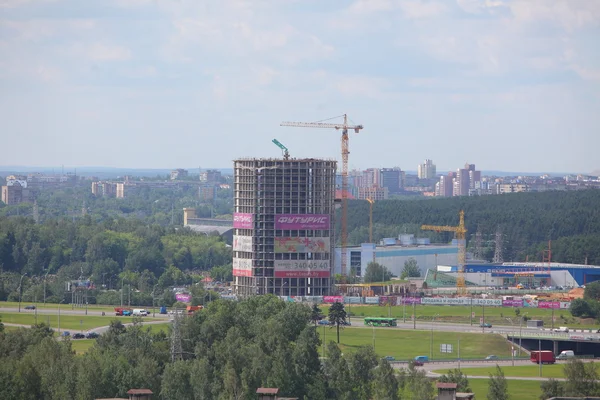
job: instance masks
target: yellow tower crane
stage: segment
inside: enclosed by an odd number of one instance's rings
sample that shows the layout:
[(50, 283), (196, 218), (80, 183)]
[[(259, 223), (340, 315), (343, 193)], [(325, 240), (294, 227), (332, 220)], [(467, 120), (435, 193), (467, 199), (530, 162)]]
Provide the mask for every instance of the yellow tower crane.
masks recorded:
[(357, 133), (364, 127), (361, 125), (349, 125), (347, 115), (343, 114), (343, 123), (328, 123), (323, 121), (313, 122), (282, 122), (279, 126), (313, 128), (325, 128), (341, 130), (342, 179), (342, 206), (341, 229), (341, 272), (344, 277), (347, 275), (347, 256), (346, 252), (347, 242), (347, 217), (348, 207), (347, 203), (348, 193), (348, 166), (349, 144), (348, 130), (353, 130)]
[(460, 296), (466, 294), (466, 288), (464, 275), (464, 271), (466, 260), (466, 230), (464, 222), (464, 212), (462, 209), (459, 214), (460, 218), (458, 226), (444, 226), (424, 225), (420, 226), (422, 230), (429, 230), (439, 232), (454, 232), (458, 243), (458, 261), (457, 292)]

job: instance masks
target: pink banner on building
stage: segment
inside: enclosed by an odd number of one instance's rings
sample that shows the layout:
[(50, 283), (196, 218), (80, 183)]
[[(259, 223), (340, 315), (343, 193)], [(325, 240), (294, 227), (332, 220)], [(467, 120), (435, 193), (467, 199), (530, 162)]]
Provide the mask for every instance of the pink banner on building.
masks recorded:
[(559, 309), (560, 307), (560, 302), (540, 301), (538, 301), (538, 308), (551, 309)]
[(397, 297), (395, 296), (380, 296), (379, 299), (379, 305), (382, 306), (395, 306), (397, 303)]
[(234, 213), (233, 216), (233, 226), (234, 228), (243, 229), (253, 229), (253, 214), (249, 213)]
[(523, 307), (523, 300), (503, 300), (502, 302), (502, 306), (505, 307)]
[(252, 270), (242, 269), (233, 269), (232, 275), (234, 276), (243, 277), (251, 277), (252, 275)]
[(334, 303), (338, 302), (343, 303), (344, 298), (342, 297), (344, 296), (323, 296), (323, 302), (326, 303)]
[(330, 229), (330, 220), (329, 215), (325, 214), (281, 214), (275, 216), (275, 230), (325, 230)]

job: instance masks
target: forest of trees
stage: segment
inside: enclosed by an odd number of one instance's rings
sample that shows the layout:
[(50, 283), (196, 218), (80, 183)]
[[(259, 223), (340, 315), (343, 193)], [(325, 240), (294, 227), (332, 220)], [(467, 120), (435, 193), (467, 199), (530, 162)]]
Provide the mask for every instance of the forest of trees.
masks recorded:
[(110, 219), (103, 222), (95, 222), (89, 215), (74, 221), (67, 219), (51, 219), (37, 225), (31, 218), (19, 217), (0, 217), (0, 269), (2, 276), (0, 291), (0, 300), (15, 300), (18, 295), (17, 291), (21, 276), (27, 274), (23, 283), (23, 297), (32, 302), (34, 296), (40, 301), (43, 296), (42, 288), (44, 278), (48, 273), (47, 296), (51, 302), (59, 300), (63, 294), (66, 280), (91, 279), (97, 287), (101, 286), (107, 289), (118, 289), (125, 283), (138, 290), (148, 292), (158, 283), (160, 288), (192, 283), (190, 272), (208, 271), (215, 268), (220, 276), (227, 278), (230, 270), (232, 257), (231, 250), (219, 235), (209, 236), (196, 233), (186, 228), (164, 227), (157, 225), (148, 225), (136, 219)]
[(278, 387), (280, 396), (297, 397), (301, 399), (392, 400), (402, 398), (429, 400), (433, 398), (433, 386), (423, 371), (416, 370), (413, 366), (395, 372), (386, 360), (378, 358), (372, 347), (368, 346), (343, 354), (334, 341), (326, 344), (327, 356), (322, 362), (320, 358), (322, 347), (315, 325), (310, 324), (311, 308), (305, 305), (284, 302), (272, 295), (255, 297), (239, 302), (218, 300), (192, 317), (183, 317), (180, 323), (181, 351), (174, 353), (170, 337), (162, 332), (155, 333), (139, 323), (127, 328), (115, 319), (107, 333), (101, 335), (93, 347), (81, 356), (75, 356), (69, 339), (56, 341), (48, 327), (42, 324), (29, 328), (3, 332), (0, 324), (0, 392), (6, 398), (27, 400), (46, 399), (84, 399), (124, 397), (130, 388), (148, 388), (163, 399), (255, 399), (257, 387)]
[[(419, 201), (391, 200), (376, 202), (373, 207), (373, 232), (374, 242), (386, 237), (396, 237), (403, 233), (432, 238), (432, 242), (449, 242), (453, 237), (451, 233), (439, 233), (419, 230), (422, 224), (439, 225), (458, 225), (460, 210), (464, 210), (469, 250), (474, 251), (476, 231), (481, 232), (482, 243), (482, 257), (491, 261), (494, 253), (494, 241), (496, 232), (501, 231), (503, 240), (503, 255), (505, 261), (525, 261), (527, 257), (532, 261), (541, 261), (542, 251), (547, 248), (548, 240), (552, 240), (553, 261), (600, 265), (600, 190), (586, 190), (564, 192), (524, 193), (471, 197), (437, 198)], [(369, 241), (369, 204), (365, 201), (351, 200), (349, 204), (348, 219), (349, 243), (358, 244)]]

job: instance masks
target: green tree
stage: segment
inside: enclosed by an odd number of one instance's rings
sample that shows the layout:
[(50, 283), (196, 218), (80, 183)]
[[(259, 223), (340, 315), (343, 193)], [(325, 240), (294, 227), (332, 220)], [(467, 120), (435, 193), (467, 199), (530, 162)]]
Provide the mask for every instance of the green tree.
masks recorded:
[(358, 399), (370, 399), (372, 391), (373, 369), (377, 366), (378, 360), (374, 350), (372, 346), (362, 346), (354, 353), (350, 353), (347, 357), (354, 396)]
[(588, 396), (594, 396), (599, 394), (598, 375), (596, 363), (590, 363), (575, 359), (571, 359), (564, 367), (564, 374), (566, 380), (564, 384), (564, 395), (573, 397)]
[(584, 292), (584, 299), (589, 300), (600, 300), (600, 281), (590, 283), (586, 285)]
[[(180, 399), (185, 400), (189, 399), (194, 400), (194, 395), (191, 382), (190, 371), (190, 364), (186, 361), (177, 361), (177, 362), (167, 365), (162, 378), (162, 386), (160, 394), (161, 398), (169, 400), (176, 400)], [(198, 377), (197, 378), (202, 379), (202, 377)]]
[(439, 382), (452, 383), (457, 383), (457, 392), (471, 392), (471, 388), (469, 386), (469, 382), (466, 375), (462, 371), (458, 369), (454, 369), (452, 370), (448, 370), (447, 374), (441, 376), (438, 380)]
[(398, 400), (398, 393), (399, 385), (394, 370), (388, 361), (384, 359), (380, 359), (377, 367), (374, 372), (374, 378), (372, 383), (373, 387), (372, 393), (375, 400)]
[(350, 374), (347, 361), (342, 355), (341, 351), (337, 345), (331, 340), (327, 346), (327, 359), (325, 360), (324, 367), (325, 374), (329, 388), (327, 398), (345, 400), (354, 400), (355, 398), (352, 393), (352, 388), (350, 382)]
[(390, 280), (392, 276), (391, 272), (384, 266), (376, 262), (370, 262), (367, 266), (364, 277), (363, 279), (365, 283), (376, 282), (385, 282)]
[(408, 369), (402, 372), (401, 382), (402, 390), (402, 398), (405, 398), (413, 400), (430, 400), (434, 399), (434, 388), (426, 374), (426, 372), (422, 370), (418, 370), (412, 362), (408, 365)]
[(319, 306), (316, 303), (312, 305), (311, 312), (311, 320), (314, 324), (316, 327), (319, 320), (320, 321), (322, 317), (322, 312)]
[(406, 261), (405, 261), (403, 269), (401, 276), (401, 279), (404, 279), (414, 277), (420, 277), (421, 275), (416, 259), (412, 258), (411, 258)]
[(340, 326), (344, 326), (346, 323), (346, 319), (347, 315), (345, 309), (344, 304), (340, 302), (335, 302), (330, 306), (329, 311), (329, 321), (331, 325), (335, 325), (337, 330), (337, 343), (339, 344), (340, 340), (339, 338)]
[(540, 388), (542, 393), (540, 396), (540, 400), (546, 400), (551, 398), (563, 396), (564, 392), (564, 386), (562, 382), (556, 380), (556, 379), (551, 378), (545, 381), (540, 384)]
[(487, 400), (505, 400), (509, 399), (508, 389), (508, 385), (506, 380), (504, 374), (503, 370), (496, 364), (496, 370), (493, 374), (489, 374)]
[(575, 317), (596, 317), (594, 304), (595, 300), (575, 299), (571, 303), (570, 310), (571, 314)]

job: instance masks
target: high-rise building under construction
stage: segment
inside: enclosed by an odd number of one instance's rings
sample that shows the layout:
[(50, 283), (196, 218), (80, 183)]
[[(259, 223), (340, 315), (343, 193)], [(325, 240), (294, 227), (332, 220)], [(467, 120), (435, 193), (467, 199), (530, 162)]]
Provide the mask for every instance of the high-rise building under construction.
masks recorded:
[(235, 293), (240, 296), (271, 293), (288, 296), (321, 296), (331, 294), (334, 246), (334, 226), (336, 161), (317, 159), (239, 159), (234, 161), (233, 272)]

